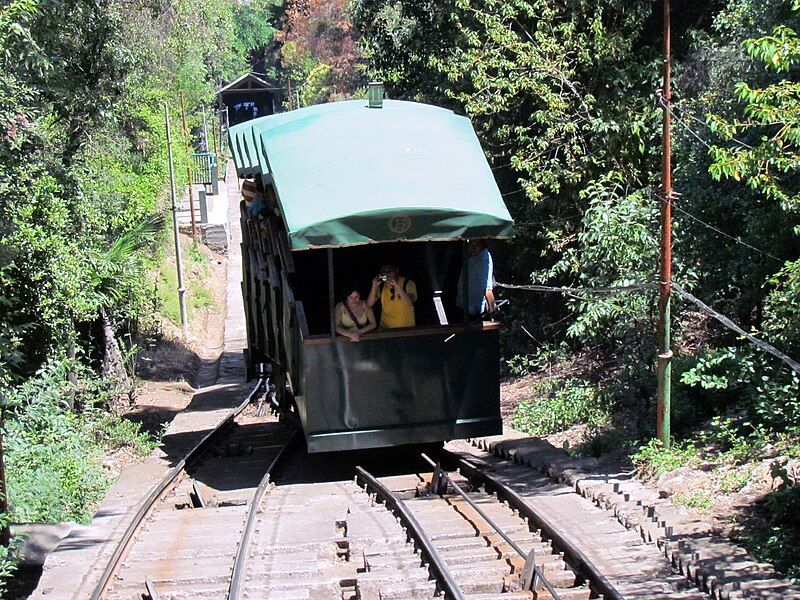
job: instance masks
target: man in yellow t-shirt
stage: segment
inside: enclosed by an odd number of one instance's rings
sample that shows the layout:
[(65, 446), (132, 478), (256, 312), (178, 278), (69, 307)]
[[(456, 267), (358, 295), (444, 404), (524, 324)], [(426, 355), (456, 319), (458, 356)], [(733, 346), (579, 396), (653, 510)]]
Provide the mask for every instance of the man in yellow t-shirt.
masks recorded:
[(381, 320), (380, 327), (385, 329), (392, 328), (411, 327), (415, 326), (414, 304), (417, 297), (417, 290), (414, 282), (407, 278), (398, 276), (397, 268), (392, 265), (384, 265), (377, 276), (372, 280), (372, 287), (367, 300), (367, 304), (371, 309), (379, 300), (381, 304)]

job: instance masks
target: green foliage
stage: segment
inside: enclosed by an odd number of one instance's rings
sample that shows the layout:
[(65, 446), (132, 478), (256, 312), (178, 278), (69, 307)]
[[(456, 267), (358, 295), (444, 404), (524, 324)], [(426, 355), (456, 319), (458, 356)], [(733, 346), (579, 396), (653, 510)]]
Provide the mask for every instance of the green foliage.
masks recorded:
[[(538, 279), (545, 280), (560, 276), (575, 280), (581, 286), (592, 287), (624, 286), (651, 280), (653, 267), (657, 263), (658, 249), (657, 231), (658, 209), (645, 192), (639, 191), (625, 195), (624, 178), (620, 173), (612, 173), (588, 184), (581, 194), (582, 199), (588, 201), (588, 207), (583, 217), (583, 226), (577, 235), (578, 244), (566, 250), (554, 266), (538, 275)], [(577, 316), (567, 330), (569, 335), (585, 340), (629, 335), (637, 328), (652, 331), (653, 323), (648, 311), (649, 297), (645, 291), (624, 294), (589, 295), (571, 300), (569, 304), (575, 307)]]
[(673, 443), (666, 449), (660, 440), (653, 439), (643, 446), (630, 457), (639, 472), (639, 476), (646, 479), (654, 479), (665, 473), (681, 467), (691, 467), (698, 464), (698, 452), (695, 446), (689, 443)]
[(48, 364), (32, 379), (8, 394), (4, 418), (4, 435), (10, 507), (12, 519), (23, 522), (34, 521), (56, 522), (66, 520), (86, 521), (91, 515), (92, 507), (103, 494), (107, 481), (100, 459), (103, 448), (97, 443), (84, 417), (68, 409), (67, 398), (70, 394), (82, 395), (81, 402), (91, 402), (95, 400), (66, 382), (66, 371), (74, 366), (67, 362)]
[(532, 395), (531, 399), (521, 401), (512, 418), (512, 425), (520, 431), (536, 435), (546, 435), (565, 430), (575, 424), (582, 423), (592, 426), (599, 426), (606, 422), (607, 414), (600, 402), (596, 387), (588, 385), (576, 379), (560, 380), (556, 378), (549, 378), (535, 384), (531, 389)]
[(106, 412), (101, 410), (86, 414), (88, 424), (98, 443), (108, 450), (116, 450), (124, 448), (129, 448), (136, 454), (142, 457), (148, 456), (158, 445), (158, 441), (149, 434), (141, 430), (140, 424), (134, 422)]
[(757, 513), (745, 516), (737, 533), (748, 550), (762, 560), (772, 563), (778, 571), (796, 582), (800, 580), (800, 563), (798, 559), (797, 549), (800, 544), (800, 483), (797, 478), (797, 473), (792, 473), (786, 461), (774, 461), (771, 472), (773, 478), (774, 490), (767, 495), (763, 505)]
[(765, 299), (765, 327), (769, 334), (769, 341), (781, 348), (791, 356), (800, 356), (800, 304), (797, 300), (800, 296), (800, 260), (787, 262), (782, 269), (771, 278), (768, 282), (772, 289)]
[(687, 370), (681, 375), (681, 382), (691, 388), (701, 388), (708, 402), (718, 407), (732, 406), (738, 402), (746, 411), (755, 428), (766, 427), (775, 432), (797, 429), (800, 425), (800, 380), (796, 374), (789, 372), (771, 358), (758, 355), (750, 349), (719, 348), (700, 355), (694, 367)]
[(507, 365), (512, 375), (521, 376), (533, 374), (555, 363), (565, 360), (567, 353), (566, 343), (550, 346), (539, 347), (535, 353), (528, 355), (515, 355), (507, 361)]
[[(795, 187), (786, 185), (800, 168), (800, 82), (782, 79), (761, 87), (753, 87), (744, 82), (736, 83), (735, 95), (744, 106), (743, 119), (734, 119), (732, 123), (711, 113), (708, 117), (710, 128), (729, 144), (713, 146), (711, 150), (712, 162), (710, 172), (716, 179), (727, 178), (746, 181), (749, 186), (780, 202), (785, 206), (797, 208), (800, 204), (800, 194), (792, 191)], [(782, 24), (775, 27), (770, 35), (745, 40), (743, 45), (749, 55), (777, 73), (782, 74), (792, 71), (800, 61), (800, 39), (794, 29)], [(741, 144), (735, 137), (743, 135), (756, 138), (755, 144)]]
[[(0, 4), (0, 396), (4, 404), (4, 426), (11, 518), (20, 521), (87, 520), (109, 482), (100, 461), (102, 453), (124, 447), (145, 455), (156, 443), (134, 424), (110, 413), (109, 407), (115, 384), (92, 375), (89, 358), (104, 352), (103, 340), (93, 337), (92, 328), (103, 310), (118, 334), (136, 334), (139, 323), (148, 321), (152, 292), (145, 273), (154, 266), (167, 180), (163, 103), (167, 103), (176, 122), (178, 90), (185, 91), (190, 124), (197, 122), (197, 105), (211, 102), (215, 86), (245, 69), (242, 51), (232, 48), (235, 5), (225, 0), (168, 0), (164, 2), (88, 0), (67, 1), (15, 0)], [(187, 161), (179, 128), (173, 127), (176, 170), (179, 174)], [(6, 549), (0, 549), (0, 588), (11, 567)], [(211, 302), (207, 290), (196, 293), (202, 306)], [(74, 351), (79, 359), (64, 362), (63, 356)], [(78, 377), (78, 386), (69, 384), (68, 372)]]
[(752, 474), (752, 468), (741, 468), (728, 471), (721, 475), (717, 482), (717, 486), (722, 493), (729, 494), (740, 492), (748, 483)]
[(696, 490), (696, 491), (681, 493), (673, 495), (673, 500), (677, 503), (685, 506), (703, 511), (709, 510), (714, 504), (715, 498), (711, 493), (703, 490)]
[[(88, 521), (108, 484), (108, 477), (100, 462), (104, 452), (128, 446), (140, 455), (149, 454), (157, 442), (140, 430), (140, 426), (107, 412), (108, 401), (115, 391), (112, 383), (97, 379), (87, 370), (81, 369), (78, 385), (69, 384), (66, 372), (76, 366), (69, 361), (49, 362), (36, 376), (7, 395), (4, 416), (4, 435), (11, 516), (14, 520), (24, 522), (57, 522), (67, 520)], [(67, 408), (71, 399), (81, 410), (74, 411)]]
[[(186, 299), (189, 318), (198, 310), (213, 307), (215, 303), (211, 291), (204, 282), (209, 272), (208, 258), (200, 251), (196, 244), (192, 243), (182, 249), (184, 261), (184, 282), (187, 289)], [(160, 312), (176, 325), (180, 325), (180, 308), (177, 290), (177, 273), (175, 268), (174, 259), (166, 260), (160, 265), (156, 289), (156, 296)]]
[(713, 454), (709, 458), (719, 460), (728, 464), (739, 465), (759, 457), (764, 447), (770, 440), (770, 435), (763, 426), (755, 426), (748, 422), (737, 425), (732, 418), (717, 417), (712, 418), (709, 428), (699, 433), (699, 439), (704, 443), (711, 446)]
[(731, 348), (720, 349), (707, 355), (702, 355), (698, 358), (697, 363), (694, 367), (683, 372), (680, 379), (681, 382), (691, 387), (698, 385), (705, 389), (727, 389), (731, 383), (729, 378), (728, 363), (736, 358), (735, 350)]
[[(14, 550), (14, 546), (12, 542), (12, 547), (10, 548), (0, 546), (0, 594), (3, 594), (7, 589), (7, 583), (16, 570), (16, 561), (13, 556)], [(0, 525), (5, 526), (8, 522), (7, 516), (0, 513)]]
[(247, 57), (249, 65), (255, 70), (266, 74), (273, 79), (278, 79), (277, 67), (279, 60), (280, 47), (276, 39), (277, 34), (284, 19), (285, 0), (252, 0), (248, 2), (236, 3), (235, 10), (235, 37), (230, 41), (238, 50), (240, 54)]

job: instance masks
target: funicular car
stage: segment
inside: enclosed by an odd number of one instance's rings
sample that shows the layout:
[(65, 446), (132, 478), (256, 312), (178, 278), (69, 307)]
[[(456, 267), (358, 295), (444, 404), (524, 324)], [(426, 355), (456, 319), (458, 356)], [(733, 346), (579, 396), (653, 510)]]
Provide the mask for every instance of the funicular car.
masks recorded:
[[(298, 413), (310, 453), (430, 442), (500, 433), (502, 427), (499, 406), (499, 322), (472, 318), (456, 306), (457, 281), (467, 259), (467, 238), (508, 238), (513, 224), (469, 119), (446, 109), (418, 103), (387, 100), (370, 107), (365, 99), (312, 106), (249, 121), (230, 128), (229, 143), (245, 198), (241, 203), (243, 278), (248, 340), (247, 357), (249, 376), (268, 364), (280, 406)], [(393, 264), (417, 285), (415, 328), (377, 329), (355, 342), (336, 334), (333, 316), (338, 284), (349, 279), (362, 282), (364, 298), (373, 278), (383, 264)]]

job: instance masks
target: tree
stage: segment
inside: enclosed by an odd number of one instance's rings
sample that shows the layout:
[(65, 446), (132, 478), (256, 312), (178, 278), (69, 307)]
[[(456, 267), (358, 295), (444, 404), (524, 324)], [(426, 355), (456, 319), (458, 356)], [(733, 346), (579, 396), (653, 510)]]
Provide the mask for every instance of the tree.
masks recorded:
[(347, 97), (365, 83), (359, 71), (361, 57), (357, 46), (358, 36), (351, 23), (346, 0), (296, 0), (289, 5), (286, 23), (278, 38), (282, 43), (281, 55), (283, 65), (289, 72), (289, 76), (298, 88), (302, 104), (316, 103), (332, 98)]
[(255, 70), (264, 73), (277, 80), (280, 56), (280, 47), (277, 36), (285, 19), (285, 0), (252, 0), (248, 2), (237, 3), (235, 8), (236, 26), (236, 36), (234, 42), (243, 54), (247, 56), (250, 66)]

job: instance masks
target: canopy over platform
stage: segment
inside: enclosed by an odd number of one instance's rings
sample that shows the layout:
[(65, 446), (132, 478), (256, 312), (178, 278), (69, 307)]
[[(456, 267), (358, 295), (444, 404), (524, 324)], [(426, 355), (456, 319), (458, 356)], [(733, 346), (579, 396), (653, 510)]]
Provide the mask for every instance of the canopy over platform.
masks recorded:
[(376, 242), (444, 240), (484, 237), (509, 237), (513, 224), (470, 121), (445, 109), (417, 103), (386, 100), (381, 108), (368, 108), (366, 99), (318, 105), (256, 119), (231, 128), (230, 144), (239, 177), (261, 177), (266, 185), (273, 183), (293, 250), (358, 245)]

